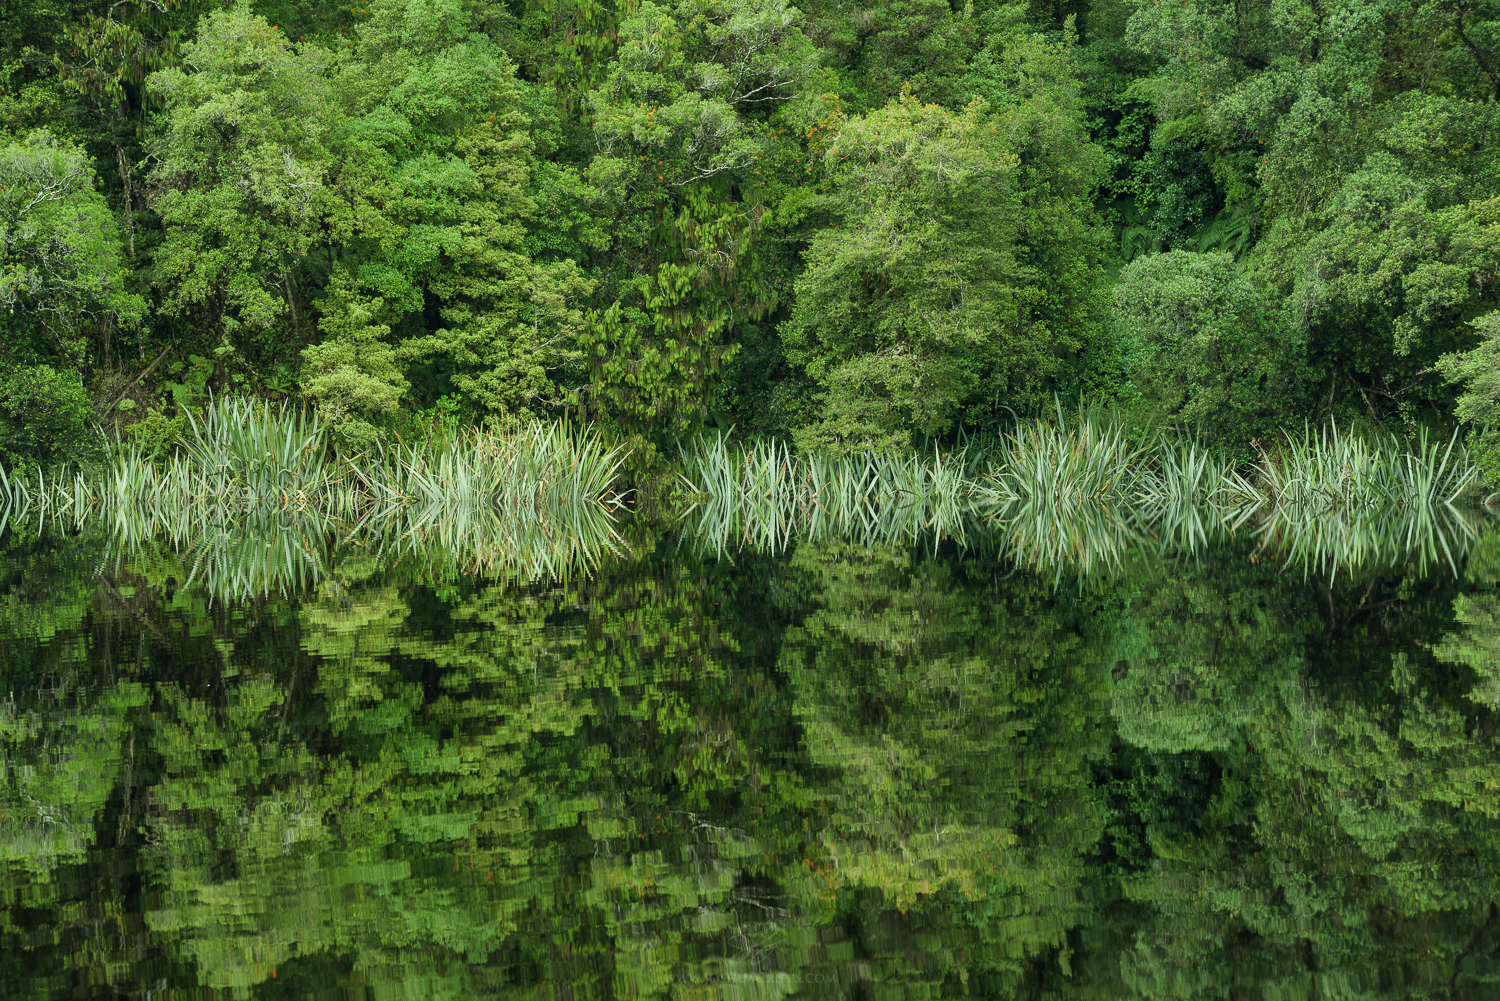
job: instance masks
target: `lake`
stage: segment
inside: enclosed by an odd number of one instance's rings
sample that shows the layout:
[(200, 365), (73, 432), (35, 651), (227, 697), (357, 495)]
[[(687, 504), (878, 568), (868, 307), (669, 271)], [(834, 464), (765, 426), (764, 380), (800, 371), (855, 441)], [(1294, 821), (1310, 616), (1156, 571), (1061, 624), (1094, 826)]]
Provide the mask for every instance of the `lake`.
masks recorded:
[(1500, 528), (1483, 518), (1440, 554), (1335, 565), (1241, 530), (1185, 552), (1127, 539), (1104, 561), (1042, 565), (977, 537), (855, 542), (833, 536), (755, 548), (621, 515), (609, 543), (541, 569), (360, 539), (297, 549), (290, 562), (251, 558), (289, 544), (251, 533), (198, 547), (113, 542), (105, 532), (13, 529), (0, 541), (0, 866), (0, 997), (9, 998), (698, 999), (1002, 997), (1057, 998), (1500, 998)]

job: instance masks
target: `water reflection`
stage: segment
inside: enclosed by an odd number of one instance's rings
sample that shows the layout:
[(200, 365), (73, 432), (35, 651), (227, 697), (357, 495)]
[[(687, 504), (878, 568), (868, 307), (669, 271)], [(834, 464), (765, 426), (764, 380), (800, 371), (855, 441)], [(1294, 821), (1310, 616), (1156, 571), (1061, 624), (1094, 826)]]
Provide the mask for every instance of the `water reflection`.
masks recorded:
[(1500, 533), (1478, 524), (1453, 576), (1439, 563), (1283, 570), (1255, 537), (1234, 536), (1177, 557), (1140, 545), (1065, 588), (993, 551), (825, 539), (719, 559), (641, 525), (621, 524), (618, 550), (572, 576), (403, 557), (346, 544), (318, 550), (319, 574), (277, 586), (222, 586), (170, 549), (122, 552), (106, 537), (11, 539), (0, 561), (0, 745), (0, 997), (476, 997), (1491, 997), (1500, 981), (1500, 747), (1496, 722)]
[[(719, 556), (749, 550), (783, 553), (798, 545), (839, 541), (865, 545), (906, 545), (927, 548), (951, 541), (970, 553), (999, 553), (1019, 565), (1053, 577), (1124, 573), (1124, 565), (1143, 552), (1155, 558), (1196, 558), (1247, 536), (1259, 540), (1256, 556), (1307, 572), (1334, 574), (1413, 564), (1423, 573), (1438, 569), (1455, 574), (1492, 514), (1482, 509), (1443, 503), (1317, 510), (1268, 504), (1250, 491), (1221, 488), (1183, 496), (1149, 489), (1131, 500), (1074, 495), (1062, 506), (1056, 497), (1010, 496), (986, 501), (948, 496), (938, 489), (903, 489), (882, 493), (851, 475), (850, 497), (812, 497), (812, 486), (804, 483), (802, 495), (790, 490), (712, 495), (682, 512), (682, 529), (698, 552)], [(933, 477), (933, 469), (916, 468), (911, 478)], [(788, 480), (773, 480), (779, 490)]]

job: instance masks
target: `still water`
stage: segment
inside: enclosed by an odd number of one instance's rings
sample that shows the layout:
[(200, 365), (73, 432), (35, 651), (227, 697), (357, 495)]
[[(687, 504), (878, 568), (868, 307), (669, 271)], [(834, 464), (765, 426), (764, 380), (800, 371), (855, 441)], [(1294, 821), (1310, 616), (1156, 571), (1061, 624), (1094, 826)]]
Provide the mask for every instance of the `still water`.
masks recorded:
[(10, 534), (0, 542), (0, 998), (530, 999), (1023, 998), (1500, 998), (1500, 531), (1488, 523), (1454, 560), (1355, 566), (1286, 565), (1253, 539), (1230, 539), (1189, 557), (1134, 550), (1090, 574), (1030, 570), (973, 546), (800, 542), (774, 552), (711, 550), (642, 524), (565, 574), (483, 570), (357, 544), (335, 547), (318, 573), (271, 589), (217, 586), (171, 546), (114, 549), (96, 537)]

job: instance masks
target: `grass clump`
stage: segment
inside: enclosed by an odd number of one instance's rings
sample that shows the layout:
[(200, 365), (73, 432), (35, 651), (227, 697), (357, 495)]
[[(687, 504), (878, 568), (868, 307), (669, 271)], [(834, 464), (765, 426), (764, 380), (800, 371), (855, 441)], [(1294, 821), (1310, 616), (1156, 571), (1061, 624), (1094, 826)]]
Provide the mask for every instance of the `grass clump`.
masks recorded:
[(682, 516), (694, 516), (694, 534), (717, 550), (738, 544), (780, 551), (796, 538), (815, 540), (834, 537), (864, 542), (953, 535), (963, 537), (974, 486), (966, 473), (964, 452), (926, 456), (793, 454), (785, 443), (772, 440), (735, 445), (721, 434), (695, 443), (684, 452), (683, 486), (694, 499)]
[(527, 426), (510, 433), (471, 429), (410, 445), (376, 446), (354, 454), (332, 447), (318, 416), (244, 399), (224, 398), (192, 418), (176, 447), (164, 453), (119, 440), (98, 471), (54, 470), (13, 475), (0, 468), (0, 528), (12, 517), (62, 522), (76, 528), (101, 520), (128, 546), (160, 536), (184, 546), (203, 548), (209, 566), (249, 568), (247, 581), (288, 576), (260, 568), (239, 543), (247, 538), (278, 539), (275, 565), (300, 566), (318, 536), (363, 534), (408, 546), (437, 544), (481, 567), (519, 561), (560, 568), (609, 544), (612, 533), (607, 509), (625, 456), (595, 435), (577, 435), (561, 424)]
[(1026, 421), (980, 447), (902, 457), (797, 455), (777, 441), (732, 446), (723, 436), (702, 440), (685, 452), (684, 484), (694, 496), (694, 534), (712, 546), (747, 545), (778, 550), (798, 538), (840, 537), (859, 542), (951, 537), (964, 541), (980, 526), (1000, 548), (1033, 567), (1084, 569), (1116, 563), (1132, 545), (1191, 554), (1241, 529), (1251, 529), (1291, 558), (1335, 568), (1414, 552), (1433, 559), (1462, 547), (1467, 521), (1455, 509), (1477, 480), (1474, 467), (1458, 440), (1363, 438), (1329, 430), (1288, 439), (1285, 447), (1246, 468), (1188, 438), (1165, 437), (1145, 445), (1133, 442), (1121, 426), (1086, 413), (1071, 421)]

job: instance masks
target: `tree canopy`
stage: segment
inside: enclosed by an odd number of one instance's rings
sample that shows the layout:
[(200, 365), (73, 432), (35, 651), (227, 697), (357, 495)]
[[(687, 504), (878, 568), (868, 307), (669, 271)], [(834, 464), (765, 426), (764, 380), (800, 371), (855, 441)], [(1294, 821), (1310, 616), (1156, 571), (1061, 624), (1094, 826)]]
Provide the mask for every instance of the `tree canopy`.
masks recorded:
[[(2, 366), (50, 364), (77, 371), (100, 416), (122, 425), (179, 418), (201, 395), (175, 389), (190, 383), (306, 400), (362, 441), (405, 434), (424, 412), (501, 426), (576, 413), (627, 440), (660, 448), (706, 425), (789, 438), (806, 450), (901, 450), (1076, 404), (1110, 406), (1139, 432), (1170, 426), (1244, 455), (1273, 428), (1335, 418), (1404, 433), (1465, 426), (1482, 452), (1490, 424), (1478, 401), (1493, 370), (1481, 319), (1500, 308), (1500, 7), (1492, 0), (1334, 0), (1324, 3), (1102, 0), (1071, 4), (876, 2), (525, 0), (337, 5), (263, 0), (233, 4), (79, 2), (17, 17), (0, 53), (4, 235)], [(165, 349), (167, 361), (139, 384), (137, 407), (108, 409), (114, 393)]]

